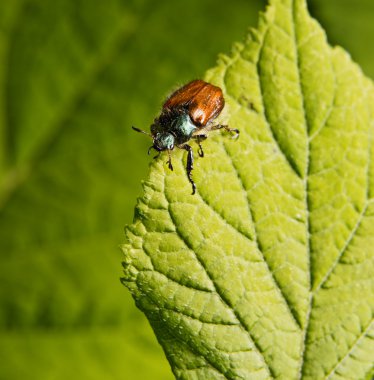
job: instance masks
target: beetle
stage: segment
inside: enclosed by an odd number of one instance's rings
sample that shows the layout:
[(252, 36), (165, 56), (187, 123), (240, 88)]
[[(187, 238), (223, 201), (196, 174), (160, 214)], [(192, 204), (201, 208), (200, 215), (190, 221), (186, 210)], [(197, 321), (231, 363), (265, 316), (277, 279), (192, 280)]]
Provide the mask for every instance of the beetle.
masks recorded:
[(196, 141), (199, 147), (198, 152), (200, 158), (204, 156), (201, 142), (208, 137), (207, 133), (214, 130), (223, 129), (231, 133), (235, 133), (234, 138), (239, 137), (239, 130), (230, 128), (226, 125), (218, 124), (213, 125), (213, 120), (219, 115), (224, 107), (225, 102), (221, 88), (213, 85), (202, 80), (193, 80), (180, 88), (173, 93), (167, 98), (162, 107), (161, 113), (154, 121), (150, 128), (151, 134), (132, 126), (135, 131), (149, 135), (153, 140), (153, 144), (148, 150), (148, 155), (151, 149), (155, 149), (158, 153), (155, 158), (159, 156), (160, 152), (167, 151), (169, 158), (167, 162), (169, 169), (173, 170), (171, 159), (171, 151), (176, 147), (187, 151), (187, 162), (186, 169), (188, 179), (192, 186), (192, 194), (196, 193), (196, 186), (192, 178), (193, 163), (194, 161), (192, 147), (187, 143), (192, 139)]

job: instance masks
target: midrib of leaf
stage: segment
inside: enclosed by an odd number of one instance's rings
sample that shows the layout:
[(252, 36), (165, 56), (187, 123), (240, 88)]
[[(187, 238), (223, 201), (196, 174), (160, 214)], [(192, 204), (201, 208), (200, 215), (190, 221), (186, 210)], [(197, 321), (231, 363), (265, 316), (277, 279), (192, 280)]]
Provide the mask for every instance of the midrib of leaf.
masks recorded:
[[(267, 113), (268, 107), (265, 103), (263, 96), (264, 91), (263, 90), (262, 76), (261, 72), (260, 63), (262, 56), (265, 39), (266, 40), (269, 28), (265, 32), (257, 59), (256, 66), (260, 91), (261, 102), (263, 109), (263, 117), (266, 125), (278, 150), (284, 158), (285, 161), (296, 176), (303, 181), (303, 177), (292, 159), (282, 148), (273, 130), (272, 125), (269, 120)], [(287, 305), (291, 315), (299, 329), (302, 329), (303, 322), (298, 314), (294, 312), (289, 300), (286, 296), (281, 287), (275, 278), (266, 259), (262, 249), (260, 249), (265, 262), (266, 262), (270, 273), (276, 283), (282, 297)], [(308, 246), (307, 250), (309, 255), (309, 221), (306, 222), (306, 231)], [(307, 188), (307, 173), (305, 173), (304, 178), (305, 188)], [(255, 230), (256, 230), (256, 222), (252, 216)], [(286, 33), (280, 27), (279, 29), (282, 33)], [(261, 241), (256, 244), (261, 247)], [(295, 47), (295, 54), (297, 57), (297, 50)], [(248, 199), (248, 206), (252, 202)], [(300, 92), (302, 96), (301, 85), (300, 87)], [(308, 202), (306, 196), (305, 203)], [(307, 216), (307, 221), (309, 218), (309, 213)], [(307, 151), (307, 159), (309, 155)], [(308, 167), (307, 165), (306, 171), (308, 171)], [(309, 144), (307, 150), (309, 151)]]
[(306, 253), (309, 272), (309, 306), (306, 315), (305, 323), (302, 329), (303, 338), (302, 343), (302, 350), (299, 373), (301, 379), (303, 375), (304, 355), (305, 357), (307, 331), (309, 327), (310, 315), (312, 308), (312, 292), (311, 294), (312, 280), (311, 254), (310, 235), (311, 237), (310, 225), (310, 216), (309, 187), (310, 153), (310, 142), (308, 132), (311, 130), (306, 112), (306, 108), (302, 72), (300, 61), (300, 54), (298, 46), (299, 42), (299, 37), (297, 33), (297, 28), (295, 24), (298, 22), (296, 15), (297, 10), (295, 9), (297, 2), (294, 0), (292, 3), (292, 23), (294, 38), (294, 51), (298, 76), (299, 91), (302, 104), (302, 112), (304, 120), (304, 126), (306, 135), (305, 160), (306, 164), (305, 167), (305, 171), (303, 175), (304, 191), (304, 197), (306, 216), (305, 228), (306, 240)]
[[(326, 124), (332, 111), (333, 105), (328, 111), (321, 127), (311, 136), (307, 133), (311, 130), (306, 112), (304, 89), (303, 84), (302, 69), (300, 63), (299, 51), (298, 47), (300, 39), (297, 33), (297, 25), (298, 19), (296, 15), (298, 0), (293, 0), (292, 9), (294, 40), (296, 63), (298, 69), (300, 89), (300, 95), (303, 105), (302, 109), (305, 123), (305, 130), (307, 134), (306, 159), (306, 167), (304, 176), (305, 192), (305, 207), (307, 215), (306, 222), (306, 229), (307, 241), (306, 248), (308, 257), (309, 269), (309, 275), (310, 293), (309, 306), (306, 317), (306, 323), (303, 329), (303, 346), (300, 367), (300, 380), (304, 376), (304, 370), (307, 336), (310, 326), (310, 317), (313, 305), (314, 296), (328, 279), (333, 272), (357, 231), (365, 215), (368, 205), (368, 199), (361, 212), (356, 223), (336, 259), (322, 280), (314, 290), (312, 281), (313, 269), (311, 265), (311, 251), (310, 238), (311, 234), (310, 227), (310, 213), (309, 190), (310, 146), (311, 140), (319, 134)], [(327, 374), (326, 379), (329, 379), (331, 375), (345, 358), (348, 357), (353, 348), (357, 343), (366, 333), (370, 327), (371, 323), (365, 330), (356, 340), (350, 349), (343, 358), (339, 360), (331, 371)], [(368, 154), (367, 167), (367, 194), (369, 187), (369, 178), (370, 154)], [(334, 87), (334, 98), (336, 91), (336, 84)], [(369, 135), (371, 130), (369, 127), (368, 131)], [(335, 70), (332, 71), (335, 75)], [(370, 151), (370, 143), (369, 148)]]
[[(292, 20), (294, 44), (294, 50), (296, 61), (297, 72), (299, 76), (298, 82), (304, 120), (305, 131), (307, 136), (306, 141), (307, 143), (305, 151), (306, 158), (305, 159), (306, 164), (304, 173), (300, 173), (294, 162), (282, 148), (272, 128), (267, 116), (267, 108), (262, 97), (263, 110), (264, 108), (263, 116), (270, 132), (277, 147), (292, 170), (299, 179), (303, 181), (305, 190), (305, 199), (306, 221), (305, 225), (306, 235), (306, 253), (309, 258), (309, 284), (311, 292), (310, 247), (309, 211), (308, 186), (309, 169), (310, 141), (308, 135), (310, 129), (306, 113), (302, 75), (299, 59), (298, 40), (295, 24), (297, 20), (295, 13), (296, 2), (293, 0), (292, 5)], [(301, 331), (303, 335), (302, 359), (300, 363), (300, 378), (302, 377), (303, 355), (304, 357), (306, 335), (309, 324), (309, 320), (312, 303), (312, 293), (310, 292), (309, 308), (307, 312), (305, 323), (293, 310), (288, 299), (271, 271), (257, 237), (256, 226), (256, 221), (254, 220), (250, 205), (250, 201), (246, 195), (249, 212), (251, 216), (255, 231), (254, 238), (258, 249), (262, 256), (264, 261), (268, 267), (269, 273), (272, 278), (290, 313), (295, 323)], [(272, 378), (276, 378), (274, 374), (253, 337), (250, 332), (242, 322), (243, 326), (247, 331), (258, 352), (266, 365)], [(256, 65), (261, 93), (263, 93), (262, 89), (261, 72), (259, 65), (263, 49), (264, 43), (262, 42)], [(230, 154), (226, 148), (226, 153), (229, 158), (241, 184), (244, 192), (247, 193), (242, 181), (240, 171), (235, 165)], [(225, 302), (234, 312), (239, 320), (238, 314), (231, 305)], [(263, 41), (266, 41), (268, 30), (264, 34)], [(284, 29), (278, 28), (283, 34)], [(327, 122), (328, 115), (325, 119)], [(203, 199), (206, 204), (207, 202)]]
[[(301, 366), (300, 378), (302, 378), (305, 364), (305, 344), (310, 325), (310, 313), (312, 309), (314, 298), (327, 282), (333, 273), (351, 243), (363, 221), (366, 215), (369, 206), (374, 200), (370, 196), (370, 168), (372, 164), (371, 158), (372, 156), (370, 153), (373, 148), (373, 140), (374, 120), (371, 127), (368, 130), (368, 137), (369, 141), (368, 148), (367, 173), (366, 197), (367, 197), (366, 201), (357, 221), (336, 259), (318, 285), (311, 289), (310, 308), (308, 315), (307, 325), (305, 330), (304, 347)], [(343, 362), (350, 356), (354, 349), (363, 338), (366, 337), (372, 326), (374, 320), (372, 319), (371, 321), (353, 343), (350, 348), (342, 358), (340, 358), (333, 368), (329, 372), (326, 376), (326, 380), (330, 379), (331, 377)], [(369, 108), (368, 110), (369, 114), (373, 116)], [(317, 131), (319, 133), (323, 126)], [(313, 138), (318, 134), (316, 133), (312, 138)], [(371, 95), (367, 93), (367, 97)], [(327, 117), (324, 126), (328, 119)], [(330, 116), (331, 111), (329, 113)]]
[[(73, 125), (72, 120), (78, 113), (95, 86), (100, 77), (105, 71), (116, 59), (125, 45), (136, 31), (136, 21), (131, 24), (122, 23), (113, 35), (111, 39), (96, 58), (95, 63), (92, 68), (86, 75), (79, 84), (75, 93), (63, 108), (60, 115), (56, 119), (54, 126), (50, 128), (50, 133), (46, 134), (41, 142), (36, 146), (32, 155), (27, 163), (20, 166), (9, 166), (0, 184), (0, 214), (12, 196), (36, 171), (41, 162), (48, 156), (67, 129)], [(5, 132), (6, 138), (4, 143), (7, 147), (5, 151), (7, 155), (6, 162), (11, 163), (14, 155), (14, 149), (15, 143), (12, 131), (12, 127), (8, 117), (9, 112), (5, 112)], [(10, 38), (8, 50), (10, 51), (11, 47), (11, 41), (16, 32), (16, 28), (22, 25), (22, 19), (23, 9), (28, 0), (24, 0), (23, 6), (20, 8), (13, 32)], [(5, 109), (9, 109), (9, 84), (7, 84), (5, 100), (6, 104)], [(8, 63), (6, 70), (8, 74), (11, 69)], [(7, 79), (11, 75), (5, 75)]]

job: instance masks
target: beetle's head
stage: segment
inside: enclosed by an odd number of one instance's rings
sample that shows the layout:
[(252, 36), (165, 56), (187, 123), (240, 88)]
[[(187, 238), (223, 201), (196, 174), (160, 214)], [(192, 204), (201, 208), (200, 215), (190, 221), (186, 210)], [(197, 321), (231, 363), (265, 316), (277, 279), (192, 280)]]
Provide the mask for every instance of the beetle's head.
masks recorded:
[(174, 148), (175, 141), (175, 137), (172, 133), (168, 132), (158, 131), (152, 131), (152, 134), (149, 133), (139, 129), (133, 126), (132, 128), (136, 131), (147, 135), (153, 139), (153, 145), (148, 149), (148, 153), (149, 155), (151, 149), (155, 149), (159, 152), (166, 150), (173, 150)]
[(168, 132), (157, 132), (153, 137), (153, 148), (158, 151), (171, 150), (174, 148), (175, 139), (174, 135)]

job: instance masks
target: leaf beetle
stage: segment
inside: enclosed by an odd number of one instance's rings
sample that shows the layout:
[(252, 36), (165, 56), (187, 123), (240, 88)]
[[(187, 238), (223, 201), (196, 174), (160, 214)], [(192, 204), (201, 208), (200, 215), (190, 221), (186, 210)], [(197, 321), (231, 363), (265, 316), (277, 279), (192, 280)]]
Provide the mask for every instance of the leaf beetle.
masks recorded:
[(213, 85), (202, 80), (193, 80), (180, 88), (170, 95), (164, 103), (160, 114), (154, 121), (150, 128), (151, 133), (146, 132), (133, 126), (134, 130), (145, 134), (149, 136), (153, 139), (153, 145), (148, 149), (148, 155), (152, 148), (159, 152), (157, 156), (163, 151), (167, 151), (169, 158), (167, 162), (170, 170), (173, 170), (170, 152), (176, 147), (187, 151), (187, 162), (186, 169), (188, 179), (192, 186), (192, 194), (196, 193), (196, 186), (192, 178), (193, 162), (193, 154), (192, 147), (187, 143), (193, 138), (199, 146), (198, 153), (200, 157), (205, 156), (200, 142), (208, 137), (207, 133), (214, 130), (223, 129), (231, 133), (233, 132), (236, 139), (239, 135), (239, 130), (230, 128), (226, 125), (216, 124), (211, 123), (219, 115), (224, 107), (225, 103), (221, 88)]

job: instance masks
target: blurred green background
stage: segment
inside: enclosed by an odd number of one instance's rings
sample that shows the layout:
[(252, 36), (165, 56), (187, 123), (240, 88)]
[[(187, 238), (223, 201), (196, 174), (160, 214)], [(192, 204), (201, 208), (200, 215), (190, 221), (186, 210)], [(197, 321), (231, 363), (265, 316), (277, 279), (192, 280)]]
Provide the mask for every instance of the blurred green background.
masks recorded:
[[(229, 3), (222, 0), (158, 0), (108, 0), (104, 2), (96, 0), (5, 0), (0, 3), (0, 379), (172, 379), (171, 370), (144, 317), (136, 308), (127, 290), (120, 284), (121, 256), (119, 245), (123, 240), (123, 226), (131, 222), (136, 198), (141, 195), (140, 180), (146, 177), (149, 158), (146, 151), (150, 143), (147, 138), (133, 132), (130, 125), (147, 129), (159, 110), (161, 102), (171, 90), (189, 80), (203, 76), (205, 70), (213, 66), (219, 53), (229, 53), (232, 42), (243, 40), (248, 26), (257, 26), (258, 11), (265, 8), (265, 0), (236, 0)], [(370, 0), (310, 0), (310, 9), (326, 29), (331, 43), (344, 46), (368, 75), (374, 78), (374, 2)]]

